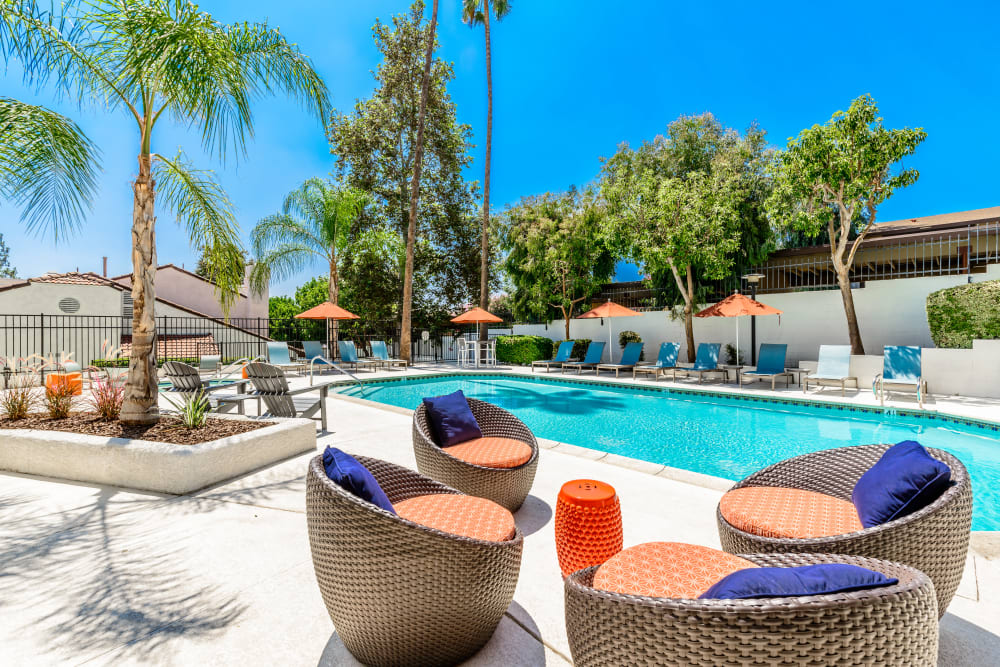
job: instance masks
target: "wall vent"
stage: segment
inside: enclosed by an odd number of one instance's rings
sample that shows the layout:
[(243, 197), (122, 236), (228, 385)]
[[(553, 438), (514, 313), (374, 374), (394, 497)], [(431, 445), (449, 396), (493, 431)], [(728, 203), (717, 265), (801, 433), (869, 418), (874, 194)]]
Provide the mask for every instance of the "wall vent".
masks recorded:
[(68, 314), (72, 314), (79, 311), (81, 304), (76, 298), (70, 297), (65, 297), (58, 302), (58, 306), (61, 311)]

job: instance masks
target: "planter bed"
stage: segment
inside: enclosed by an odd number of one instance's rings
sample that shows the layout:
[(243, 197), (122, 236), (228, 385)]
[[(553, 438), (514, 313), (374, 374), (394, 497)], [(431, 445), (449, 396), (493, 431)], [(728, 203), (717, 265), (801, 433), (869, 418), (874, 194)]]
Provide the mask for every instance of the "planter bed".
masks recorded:
[[(38, 419), (38, 428), (10, 428), (15, 422), (0, 419), (0, 470), (173, 494), (187, 494), (267, 465), (316, 448), (315, 422), (308, 419), (272, 419), (262, 422), (232, 417), (213, 417), (212, 422), (236, 422), (241, 425), (236, 428), (215, 424), (202, 434), (214, 438), (201, 442), (187, 444), (112, 436), (107, 430), (124, 429), (120, 424), (77, 421), (78, 430), (93, 429), (105, 434), (83, 433), (51, 430), (56, 424), (48, 419)], [(147, 427), (129, 428), (126, 434), (131, 435), (144, 431), (161, 440), (172, 437), (181, 442), (197, 440), (197, 436), (169, 423), (152, 429)], [(19, 424), (30, 425), (26, 419)]]

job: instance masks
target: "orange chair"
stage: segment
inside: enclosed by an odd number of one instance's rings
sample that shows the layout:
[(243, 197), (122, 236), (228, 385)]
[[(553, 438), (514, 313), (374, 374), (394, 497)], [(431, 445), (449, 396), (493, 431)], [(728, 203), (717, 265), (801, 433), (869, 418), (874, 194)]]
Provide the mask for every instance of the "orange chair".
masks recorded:
[(623, 531), (620, 504), (614, 488), (608, 484), (594, 480), (581, 479), (565, 483), (559, 491), (555, 515), (555, 534), (558, 560), (564, 578), (577, 571), (603, 563), (621, 551), (623, 546)]
[(82, 395), (82, 372), (69, 372), (67, 373), (51, 373), (46, 376), (45, 385), (48, 390), (55, 391), (68, 384), (72, 389), (73, 395)]

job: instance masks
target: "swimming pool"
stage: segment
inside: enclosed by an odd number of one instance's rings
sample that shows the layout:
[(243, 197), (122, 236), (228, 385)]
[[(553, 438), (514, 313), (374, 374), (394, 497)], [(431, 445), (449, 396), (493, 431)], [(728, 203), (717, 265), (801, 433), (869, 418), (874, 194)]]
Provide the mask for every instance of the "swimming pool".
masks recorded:
[(468, 396), (490, 402), (512, 411), (532, 429), (536, 436), (734, 480), (784, 458), (821, 449), (860, 444), (889, 443), (910, 439), (954, 453), (969, 469), (974, 491), (974, 530), (1000, 530), (1000, 432), (981, 426), (953, 423), (924, 416), (896, 415), (877, 412), (840, 410), (833, 407), (752, 401), (713, 394), (707, 395), (673, 392), (665, 388), (645, 389), (501, 375), (466, 375), (367, 382), (363, 389), (354, 384), (339, 392), (403, 408), (416, 409), (423, 397), (441, 395), (460, 389)]
[[(239, 380), (234, 378), (233, 379), (220, 378), (209, 380), (209, 386), (213, 387), (229, 385)], [(160, 391), (163, 391), (171, 388), (172, 384), (169, 380), (166, 380), (158, 382), (158, 387)]]

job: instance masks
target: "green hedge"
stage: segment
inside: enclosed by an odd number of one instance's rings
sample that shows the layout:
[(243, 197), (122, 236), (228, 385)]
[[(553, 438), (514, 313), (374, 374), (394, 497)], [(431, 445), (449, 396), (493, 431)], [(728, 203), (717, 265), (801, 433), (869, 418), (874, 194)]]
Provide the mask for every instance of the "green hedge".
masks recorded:
[(973, 339), (1000, 339), (1000, 281), (987, 281), (953, 287), (934, 292), (927, 296), (926, 307), (929, 328), (935, 345), (940, 348), (971, 348)]
[[(129, 357), (112, 359), (96, 359), (91, 362), (94, 367), (101, 368), (127, 368), (129, 365)], [(193, 366), (198, 367), (200, 362), (198, 358), (166, 358), (157, 360), (157, 366), (161, 368), (166, 361), (179, 361)], [(222, 364), (228, 364), (236, 361), (235, 357), (222, 360)]]
[(496, 340), (496, 353), (497, 361), (501, 363), (526, 365), (538, 360), (547, 360), (552, 358), (553, 341), (547, 337), (522, 335), (512, 335), (510, 336), (498, 336)]

